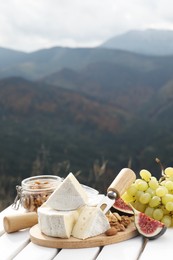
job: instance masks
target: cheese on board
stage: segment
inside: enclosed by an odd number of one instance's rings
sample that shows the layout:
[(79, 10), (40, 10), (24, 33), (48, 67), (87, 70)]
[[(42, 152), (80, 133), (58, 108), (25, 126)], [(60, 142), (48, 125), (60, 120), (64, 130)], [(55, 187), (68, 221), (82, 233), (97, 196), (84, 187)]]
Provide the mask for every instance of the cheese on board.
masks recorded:
[(69, 173), (68, 175), (63, 181), (51, 195), (48, 199), (46, 203), (47, 205), (48, 206), (54, 209), (59, 210), (74, 210), (86, 204), (88, 200), (88, 196), (87, 193), (79, 182), (72, 173)]
[(96, 207), (88, 206), (84, 206), (74, 227), (72, 231), (72, 236), (79, 239), (85, 239), (91, 237), (96, 236), (103, 233), (109, 229), (111, 227), (107, 218), (100, 208)]
[(41, 232), (48, 236), (54, 237), (65, 238), (69, 238), (71, 235), (72, 230), (78, 218), (80, 210), (70, 211), (58, 211), (53, 209), (46, 206), (42, 206), (37, 209), (38, 216), (38, 222)]

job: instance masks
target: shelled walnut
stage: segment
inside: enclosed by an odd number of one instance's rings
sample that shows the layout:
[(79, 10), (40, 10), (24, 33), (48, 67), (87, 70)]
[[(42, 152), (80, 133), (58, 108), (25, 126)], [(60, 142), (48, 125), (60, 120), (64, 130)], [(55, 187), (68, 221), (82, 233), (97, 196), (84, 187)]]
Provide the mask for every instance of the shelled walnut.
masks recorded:
[(110, 212), (106, 215), (110, 224), (110, 229), (109, 229), (104, 233), (108, 236), (111, 236), (117, 234), (117, 233), (125, 230), (130, 224), (133, 220), (133, 216), (129, 216), (131, 217), (124, 215), (120, 216), (117, 212), (111, 213), (113, 212)]

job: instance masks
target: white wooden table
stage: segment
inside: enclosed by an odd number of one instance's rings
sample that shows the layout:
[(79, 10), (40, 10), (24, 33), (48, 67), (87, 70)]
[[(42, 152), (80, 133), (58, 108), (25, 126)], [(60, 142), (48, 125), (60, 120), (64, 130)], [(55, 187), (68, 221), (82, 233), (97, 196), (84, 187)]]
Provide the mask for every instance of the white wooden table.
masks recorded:
[[(4, 230), (3, 224), (3, 220), (4, 216), (16, 213), (16, 211), (10, 206), (0, 213), (0, 260), (8, 260), (12, 259), (19, 260), (29, 259), (36, 260), (66, 260), (70, 259), (81, 260), (130, 260), (136, 260), (140, 250), (142, 246), (142, 240), (141, 236), (138, 236), (129, 240), (102, 247), (87, 248), (77, 249), (59, 249), (43, 247), (34, 244), (30, 241), (29, 234), (29, 228), (15, 233), (7, 234)], [(169, 228), (163, 236), (155, 240), (149, 241), (146, 246), (144, 251), (141, 256), (140, 260), (160, 259), (163, 260), (167, 254), (168, 257), (169, 255), (169, 259), (173, 259), (173, 253), (172, 249), (173, 241), (173, 229)]]

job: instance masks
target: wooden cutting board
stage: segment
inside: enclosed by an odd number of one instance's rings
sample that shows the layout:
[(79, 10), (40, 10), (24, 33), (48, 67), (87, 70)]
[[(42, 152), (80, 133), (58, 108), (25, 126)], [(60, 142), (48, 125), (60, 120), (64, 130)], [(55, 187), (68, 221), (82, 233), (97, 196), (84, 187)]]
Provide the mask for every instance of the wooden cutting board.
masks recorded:
[(131, 223), (125, 231), (118, 232), (116, 235), (112, 236), (107, 236), (104, 234), (90, 238), (82, 240), (72, 237), (68, 239), (56, 238), (47, 236), (42, 233), (39, 228), (38, 224), (34, 226), (30, 229), (30, 238), (32, 242), (38, 245), (47, 247), (56, 248), (84, 248), (102, 246), (119, 242), (132, 238), (138, 235), (138, 233), (134, 225), (134, 223)]

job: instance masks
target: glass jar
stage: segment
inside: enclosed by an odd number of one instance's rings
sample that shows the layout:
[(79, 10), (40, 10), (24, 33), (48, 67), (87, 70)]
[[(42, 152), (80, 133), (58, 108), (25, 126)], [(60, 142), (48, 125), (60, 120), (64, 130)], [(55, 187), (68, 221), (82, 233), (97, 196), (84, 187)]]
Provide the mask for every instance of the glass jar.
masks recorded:
[(35, 176), (24, 179), (21, 183), (21, 186), (16, 186), (17, 192), (17, 196), (14, 202), (14, 204), (16, 208), (20, 205), (24, 207), (27, 211), (31, 212), (32, 211), (37, 211), (37, 208), (41, 206), (44, 202), (46, 202), (49, 197), (62, 181), (62, 178), (54, 175), (41, 175), (39, 176)]

